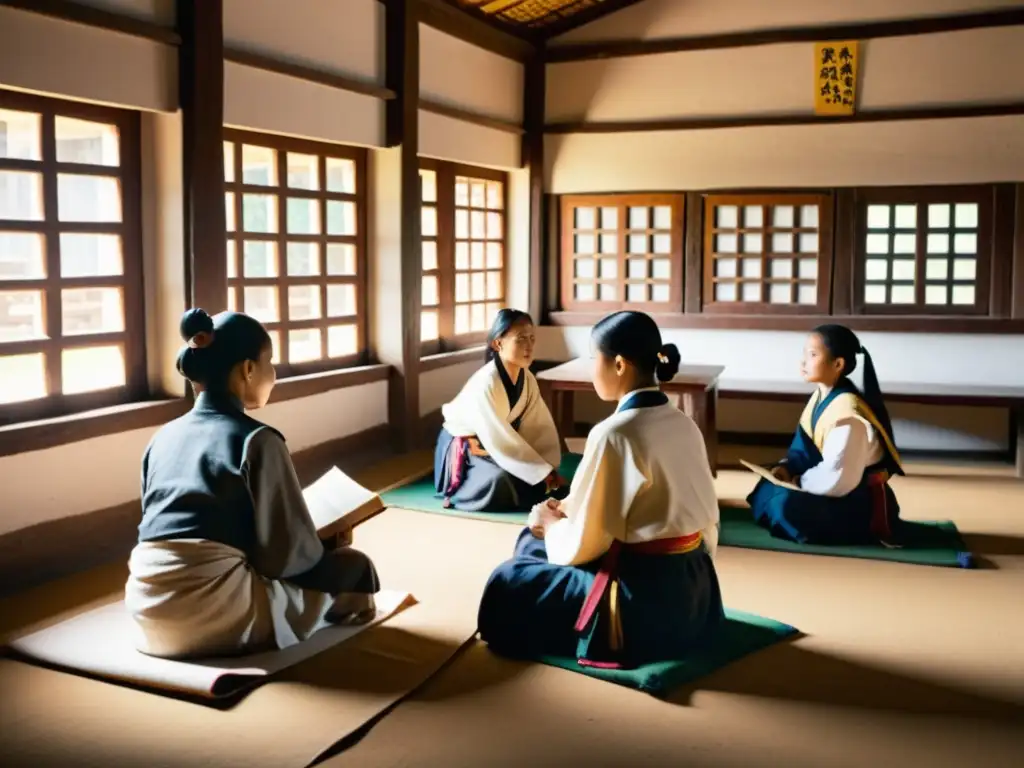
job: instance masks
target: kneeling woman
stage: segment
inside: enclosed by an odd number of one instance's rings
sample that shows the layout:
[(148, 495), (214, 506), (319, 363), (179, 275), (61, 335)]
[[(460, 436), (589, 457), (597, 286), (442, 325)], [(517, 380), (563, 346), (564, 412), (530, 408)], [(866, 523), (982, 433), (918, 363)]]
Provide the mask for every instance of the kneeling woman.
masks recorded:
[(356, 623), (372, 618), (379, 578), (368, 557), (346, 545), (328, 552), (319, 539), (282, 434), (244, 413), (265, 405), (275, 384), (271, 339), (261, 324), (245, 314), (225, 312), (213, 318), (196, 308), (186, 313), (180, 326), (187, 343), (178, 356), (177, 367), (198, 392), (192, 411), (160, 428), (145, 451), (142, 466), (142, 517), (138, 542), (131, 555), (125, 601), (139, 631), (137, 645), (142, 653), (169, 658), (234, 654), (285, 647), (305, 639), (325, 620)]
[[(786, 457), (772, 471), (778, 479), (800, 486), (798, 491), (761, 480), (748, 498), (756, 521), (776, 536), (801, 543), (847, 545), (879, 543), (898, 547), (899, 506), (888, 481), (892, 475), (904, 474), (892, 437), (891, 424), (870, 356), (850, 329), (840, 325), (826, 325), (816, 328), (807, 339), (801, 369), (804, 380), (818, 385), (803, 414)], [(863, 394), (848, 378), (857, 366), (856, 354), (864, 353)]]
[(603, 401), (619, 401), (615, 413), (594, 427), (567, 497), (561, 502), (550, 500), (535, 507), (510, 560), (498, 567), (489, 579), (479, 609), (478, 626), (482, 638), (498, 653), (517, 657), (576, 656), (582, 665), (625, 668), (654, 661), (679, 659), (711, 637), (725, 617), (713, 556), (718, 542), (719, 507), (702, 435), (692, 420), (670, 404), (654, 380), (670, 380), (679, 368), (679, 353), (673, 344), (663, 345), (654, 319), (640, 312), (619, 312), (604, 318), (594, 329), (594, 388)]
[(536, 379), (530, 371), (535, 340), (533, 322), (528, 314), (514, 309), (502, 309), (498, 313), (488, 337), (486, 364), (473, 375), (453, 401), (442, 406), (444, 424), (437, 440), (435, 452), (435, 488), (447, 506), (467, 511), (496, 510), (500, 511), (533, 506), (564, 484), (557, 471), (561, 457), (560, 439), (550, 412), (541, 397)]

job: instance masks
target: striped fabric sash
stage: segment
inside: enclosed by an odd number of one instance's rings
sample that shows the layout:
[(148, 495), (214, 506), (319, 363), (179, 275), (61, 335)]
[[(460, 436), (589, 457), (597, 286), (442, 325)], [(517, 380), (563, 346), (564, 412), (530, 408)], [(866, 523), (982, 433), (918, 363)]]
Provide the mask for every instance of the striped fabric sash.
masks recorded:
[(446, 458), (448, 462), (448, 485), (445, 491), (446, 497), (455, 493), (463, 483), (465, 469), (469, 452), (469, 439), (465, 437), (455, 437), (452, 441)]
[[(664, 555), (685, 554), (698, 548), (702, 541), (702, 534), (698, 532), (690, 535), (629, 544), (615, 540), (602, 559), (593, 584), (585, 599), (575, 625), (575, 632), (582, 634), (590, 629), (598, 608), (606, 593), (608, 594), (609, 622), (609, 646), (614, 652), (623, 649), (624, 640), (618, 596), (619, 592), (618, 571), (620, 554), (623, 548), (629, 552), (642, 555)], [(581, 666), (605, 668), (619, 668), (620, 664), (613, 662), (597, 662), (579, 657), (578, 662)]]

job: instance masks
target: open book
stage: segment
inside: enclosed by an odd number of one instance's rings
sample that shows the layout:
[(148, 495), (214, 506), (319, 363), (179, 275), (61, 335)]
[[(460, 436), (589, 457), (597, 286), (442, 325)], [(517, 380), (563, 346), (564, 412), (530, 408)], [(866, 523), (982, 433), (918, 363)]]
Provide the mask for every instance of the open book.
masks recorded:
[(749, 470), (775, 485), (792, 490), (799, 491), (803, 491), (800, 487), (792, 483), (781, 480), (772, 475), (771, 471), (765, 468), (742, 459), (740, 459), (740, 464)]
[(351, 529), (382, 511), (385, 507), (378, 494), (365, 488), (334, 466), (324, 475), (305, 489), (303, 495), (310, 513), (321, 539), (327, 539)]

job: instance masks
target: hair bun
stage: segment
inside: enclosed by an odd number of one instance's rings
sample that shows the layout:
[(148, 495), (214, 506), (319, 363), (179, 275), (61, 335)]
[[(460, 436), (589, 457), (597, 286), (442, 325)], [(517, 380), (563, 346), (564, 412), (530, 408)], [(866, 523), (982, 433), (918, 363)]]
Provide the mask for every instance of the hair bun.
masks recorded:
[(681, 355), (676, 345), (672, 343), (666, 343), (661, 346), (658, 355), (658, 364), (656, 368), (656, 375), (659, 381), (667, 381), (673, 378), (678, 372), (681, 360)]
[(183, 315), (180, 322), (179, 329), (182, 339), (186, 342), (201, 333), (212, 333), (214, 329), (213, 321), (206, 311), (200, 308), (193, 308), (186, 311)]

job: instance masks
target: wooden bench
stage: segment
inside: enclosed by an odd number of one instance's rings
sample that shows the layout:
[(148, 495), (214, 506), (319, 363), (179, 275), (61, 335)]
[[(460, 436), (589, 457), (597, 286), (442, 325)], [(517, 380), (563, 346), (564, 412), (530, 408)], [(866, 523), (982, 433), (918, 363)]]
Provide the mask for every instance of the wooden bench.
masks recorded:
[[(670, 381), (660, 383), (661, 389), (668, 394), (678, 394), (683, 411), (696, 422), (704, 437), (712, 473), (717, 474), (718, 437), (717, 414), (718, 378), (724, 370), (724, 366), (704, 365), (681, 365), (678, 374)], [(566, 436), (573, 436), (575, 423), (573, 404), (574, 392), (593, 391), (591, 371), (593, 363), (589, 360), (578, 358), (542, 371), (536, 374), (542, 396), (551, 412), (564, 442)]]
[[(882, 383), (885, 401), (954, 406), (975, 406), (1008, 408), (1011, 412), (1014, 426), (1016, 473), (1018, 477), (1024, 477), (1024, 386), (1016, 387), (961, 384), (929, 384), (890, 382)], [(721, 398), (776, 401), (793, 401), (806, 402), (812, 391), (812, 387), (801, 381), (722, 379), (717, 383)]]

